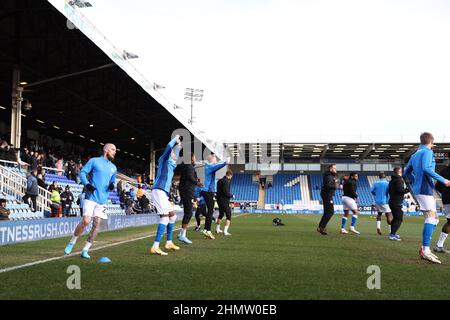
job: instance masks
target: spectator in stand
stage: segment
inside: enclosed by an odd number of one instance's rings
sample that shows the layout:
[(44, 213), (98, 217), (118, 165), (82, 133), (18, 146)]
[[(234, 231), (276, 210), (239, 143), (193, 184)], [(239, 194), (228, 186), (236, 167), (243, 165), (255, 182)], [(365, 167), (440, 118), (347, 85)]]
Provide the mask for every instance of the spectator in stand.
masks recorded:
[(86, 194), (86, 188), (84, 187), (82, 191), (77, 200), (77, 204), (78, 204), (80, 208), (80, 213), (82, 217), (83, 215), (83, 207)]
[(136, 199), (136, 193), (134, 189), (135, 188), (131, 188), (130, 193), (129, 193), (132, 200), (135, 201)]
[(36, 152), (31, 152), (31, 168), (30, 168), (32, 171), (38, 168), (38, 153)]
[(21, 153), (21, 160), (29, 165), (30, 165), (30, 152), (26, 146)]
[(62, 207), (62, 211), (63, 215), (67, 217), (70, 216), (70, 212), (72, 207), (72, 203), (74, 202), (74, 197), (70, 189), (69, 185), (68, 184), (65, 188), (65, 191), (60, 195)]
[(142, 212), (141, 208), (139, 208), (136, 204), (136, 202), (132, 201), (128, 207), (127, 207), (126, 211), (126, 215), (137, 214), (143, 213)]
[(34, 151), (30, 150), (26, 150), (28, 151), (28, 154), (26, 154), (26, 161), (29, 165), (29, 168), (31, 168), (32, 162), (32, 160), (34, 156)]
[(52, 203), (51, 206), (51, 217), (60, 217), (61, 205), (61, 199), (59, 190), (58, 186), (57, 188), (54, 181), (52, 185), (50, 185), (49, 190), (51, 192), (51, 196), (50, 199)]
[(53, 189), (57, 189), (59, 187), (57, 186), (55, 181), (53, 181), (51, 185), (48, 187), (48, 191), (51, 192), (52, 192)]
[(57, 175), (62, 176), (64, 171), (63, 170), (63, 160), (62, 158), (58, 158), (58, 160), (56, 162), (55, 166), (57, 170)]
[(0, 199), (0, 220), (9, 220), (10, 211), (7, 209), (6, 208), (6, 203), (7, 203), (6, 199)]
[(46, 166), (46, 156), (45, 152), (41, 151), (39, 154), (39, 157), (38, 162), (40, 167)]
[(6, 161), (13, 162), (15, 163), (6, 163), (7, 168), (8, 167), (12, 167), (16, 166), (19, 161), (17, 151), (12, 144), (8, 144), (5, 140), (2, 144), (2, 148), (3, 150), (2, 155), (2, 159)]
[(56, 164), (57, 158), (56, 158), (51, 150), (49, 150), (46, 165), (47, 163), (47, 166), (52, 168), (56, 166)]
[(123, 190), (120, 192), (119, 199), (121, 208), (123, 209), (125, 208), (126, 194), (125, 190)]
[(117, 187), (117, 193), (118, 191), (119, 195), (122, 193), (123, 189), (122, 180), (118, 180), (120, 181), (117, 183), (116, 189)]
[(6, 149), (7, 145), (8, 145), (6, 141), (2, 140), (1, 139), (0, 152), (0, 159), (2, 160), (6, 160)]
[(47, 189), (47, 186), (45, 182), (44, 178), (42, 174), (38, 174), (37, 177), (38, 186), (44, 189)]
[(147, 198), (145, 194), (139, 198), (139, 204), (142, 209), (143, 212), (145, 213), (150, 211), (150, 202), (148, 198)]
[(26, 192), (22, 199), (25, 203), (29, 203), (29, 199), (31, 198), (33, 211), (36, 212), (37, 208), (36, 200), (38, 195), (38, 181), (36, 175), (37, 177), (37, 171), (35, 168), (27, 178), (27, 187)]
[(73, 173), (73, 180), (76, 181), (79, 185), (81, 182), (80, 174), (81, 166), (81, 162), (80, 164), (79, 162), (74, 164)]
[(125, 194), (124, 201), (124, 209), (127, 210), (128, 210), (128, 209), (134, 202), (132, 198), (131, 197), (130, 192), (126, 192)]
[(138, 189), (136, 194), (137, 198), (138, 201), (145, 193), (146, 192), (142, 189), (142, 185), (138, 185)]

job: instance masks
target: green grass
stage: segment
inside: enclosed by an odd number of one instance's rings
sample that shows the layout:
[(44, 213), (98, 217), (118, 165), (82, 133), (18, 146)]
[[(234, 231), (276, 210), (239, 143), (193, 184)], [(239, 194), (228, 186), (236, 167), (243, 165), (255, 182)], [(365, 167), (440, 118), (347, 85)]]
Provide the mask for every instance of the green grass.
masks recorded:
[[(375, 218), (362, 216), (357, 227), (363, 233), (358, 235), (338, 235), (340, 216), (334, 216), (329, 226), (330, 236), (322, 237), (315, 231), (320, 215), (285, 215), (281, 217), (287, 226), (274, 228), (271, 224), (274, 215), (258, 215), (254, 214), (235, 218), (230, 231), (233, 235), (228, 238), (221, 236), (214, 241), (204, 239), (199, 233), (189, 231), (189, 235), (194, 242), (192, 246), (183, 245), (181, 250), (164, 257), (147, 254), (153, 238), (141, 240), (92, 252), (92, 260), (88, 261), (73, 257), (0, 274), (0, 299), (425, 299), (450, 299), (450, 256), (440, 255), (443, 265), (433, 265), (420, 260), (418, 256), (423, 221), (423, 217), (405, 217), (400, 233), (405, 241), (392, 243), (386, 236), (377, 236), (375, 232)], [(0, 247), (0, 269), (50, 257), (60, 256), (68, 238)], [(155, 230), (155, 226), (124, 229), (120, 231), (100, 233), (97, 246), (148, 234)], [(365, 286), (368, 276), (366, 272), (368, 265), (378, 265), (381, 269), (381, 290), (370, 290)], [(81, 290), (67, 290), (67, 266), (76, 264), (81, 268)], [(102, 256), (108, 256), (113, 262), (109, 264), (99, 264), (95, 261)], [(80, 249), (84, 241), (79, 241), (76, 250)], [(439, 226), (435, 233), (435, 239), (439, 234)]]

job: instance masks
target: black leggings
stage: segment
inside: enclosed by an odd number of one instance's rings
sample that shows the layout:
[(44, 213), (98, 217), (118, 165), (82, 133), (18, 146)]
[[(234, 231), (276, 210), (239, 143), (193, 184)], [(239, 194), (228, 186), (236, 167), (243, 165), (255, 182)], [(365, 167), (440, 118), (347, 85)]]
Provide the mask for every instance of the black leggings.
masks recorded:
[(401, 205), (397, 205), (389, 204), (389, 206), (391, 209), (393, 217), (391, 225), (391, 234), (396, 234), (402, 223), (403, 217), (403, 212), (402, 207)]
[(32, 207), (33, 211), (36, 212), (37, 210), (37, 195), (35, 195), (25, 194), (22, 199), (23, 199), (24, 202), (28, 204), (28, 201), (31, 197)]
[(197, 224), (197, 226), (200, 226), (201, 222), (200, 216), (202, 215), (206, 217), (206, 205), (204, 204), (202, 204), (198, 206), (196, 210), (195, 217)]
[(331, 198), (323, 197), (322, 200), (323, 201), (324, 213), (320, 221), (319, 226), (320, 228), (325, 229), (329, 221), (334, 214), (334, 207), (333, 198)]
[(202, 192), (202, 194), (205, 200), (207, 209), (206, 215), (205, 226), (205, 230), (210, 231), (211, 229), (212, 220), (214, 212), (214, 193), (212, 192)]
[(193, 199), (192, 199), (188, 197), (183, 197), (182, 195), (181, 200), (183, 205), (184, 213), (182, 221), (182, 224), (189, 224), (189, 222), (192, 216), (193, 212)]
[(222, 202), (218, 202), (219, 208), (219, 214), (218, 219), (222, 219), (224, 216), (225, 215), (227, 220), (231, 220), (231, 209), (229, 205), (229, 201), (228, 203)]

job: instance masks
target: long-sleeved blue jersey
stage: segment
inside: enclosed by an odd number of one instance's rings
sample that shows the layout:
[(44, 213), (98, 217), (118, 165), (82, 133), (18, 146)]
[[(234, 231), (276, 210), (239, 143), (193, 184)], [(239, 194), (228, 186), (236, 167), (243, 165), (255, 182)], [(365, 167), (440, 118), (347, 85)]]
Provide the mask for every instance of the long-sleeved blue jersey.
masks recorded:
[[(114, 183), (117, 171), (116, 166), (111, 162), (102, 156), (100, 157), (91, 158), (81, 170), (80, 173), (80, 178), (84, 186), (90, 183), (97, 189), (93, 191), (95, 192), (86, 191), (85, 199), (90, 200), (102, 205), (106, 203), (109, 196), (109, 192), (108, 188), (110, 183)], [(87, 176), (87, 175), (89, 175), (89, 181)]]
[(196, 185), (194, 192), (194, 198), (196, 199), (200, 199), (198, 203), (198, 205), (204, 205), (205, 203), (204, 197), (201, 195), (202, 189), (201, 187), (197, 186)]
[(375, 199), (375, 204), (378, 205), (384, 205), (388, 203), (389, 199), (389, 183), (386, 178), (383, 178), (378, 181), (374, 182), (371, 189), (371, 192)]
[(158, 167), (157, 174), (154, 185), (153, 189), (159, 189), (165, 191), (169, 195), (175, 168), (177, 165), (176, 160), (172, 160), (171, 153), (174, 148), (175, 146), (175, 154), (177, 159), (180, 151), (180, 147), (174, 145), (178, 144), (175, 138), (169, 142), (164, 151), (162, 156), (158, 159)]
[(434, 179), (442, 183), (445, 183), (445, 179), (441, 176), (435, 172), (435, 159), (434, 152), (429, 148), (423, 145), (420, 145), (417, 151), (413, 154), (408, 163), (405, 169), (405, 176), (410, 182), (412, 186), (412, 192), (417, 195), (434, 195)]
[(205, 181), (203, 189), (204, 192), (216, 192), (216, 172), (227, 165), (227, 164), (226, 160), (225, 162), (217, 164), (211, 164), (207, 163), (205, 166), (204, 170), (205, 176)]

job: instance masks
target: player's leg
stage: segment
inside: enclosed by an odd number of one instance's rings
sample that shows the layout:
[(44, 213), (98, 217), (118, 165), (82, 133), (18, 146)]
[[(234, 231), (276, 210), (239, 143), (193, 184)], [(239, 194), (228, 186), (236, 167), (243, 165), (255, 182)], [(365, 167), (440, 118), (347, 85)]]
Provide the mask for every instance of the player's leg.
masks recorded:
[(151, 254), (164, 255), (162, 256), (167, 255), (167, 253), (161, 250), (160, 247), (160, 243), (163, 237), (165, 231), (169, 222), (169, 216), (167, 215), (160, 215), (160, 217), (156, 235), (155, 240), (150, 251)]
[(440, 263), (439, 259), (431, 253), (430, 248), (431, 239), (434, 231), (439, 221), (438, 219), (437, 212), (429, 210), (424, 212), (425, 220), (422, 235), (422, 241), (421, 254), (420, 252), (421, 257), (429, 258), (429, 256), (436, 258), (434, 259), (426, 259), (436, 263)]
[(83, 258), (90, 259), (90, 257), (88, 253), (89, 250), (92, 246), (97, 235), (100, 230), (102, 219), (102, 218), (98, 216), (94, 216), (93, 219), (93, 225), (88, 235), (88, 237), (84, 246), (82, 250), (81, 257)]
[(421, 258), (431, 262), (440, 264), (441, 263), (438, 257), (431, 252), (430, 247), (431, 239), (434, 231), (439, 221), (438, 216), (436, 210), (436, 204), (435, 200), (433, 196), (425, 195), (417, 195), (416, 198), (419, 206), (424, 215), (425, 219), (422, 234), (422, 245), (419, 251), (419, 255)]
[(66, 247), (64, 251), (67, 255), (71, 253), (73, 248), (76, 243), (79, 236), (83, 233), (85, 229), (90, 223), (94, 214), (95, 202), (89, 200), (85, 200), (84, 202), (83, 211), (83, 215), (81, 220), (75, 229), (74, 233), (69, 243)]
[(223, 231), (221, 229), (221, 221), (223, 218), (225, 214), (225, 211), (224, 204), (220, 202), (218, 203), (219, 207), (219, 214), (217, 219), (216, 220), (216, 234), (223, 233)]
[(435, 252), (448, 253), (450, 253), (450, 251), (445, 249), (444, 246), (445, 241), (450, 231), (450, 211), (448, 214), (447, 212), (449, 211), (445, 210), (445, 206), (450, 206), (450, 205), (444, 205), (444, 213), (446, 213), (446, 215), (447, 221), (442, 228), (441, 233), (439, 237), (439, 239), (434, 249)]
[(224, 235), (227, 236), (231, 236), (231, 233), (229, 233), (229, 228), (231, 224), (231, 218), (232, 214), (231, 209), (229, 205), (227, 205), (225, 209), (226, 221), (224, 229)]
[(319, 223), (319, 225), (317, 231), (323, 235), (327, 235), (326, 228), (327, 225), (329, 221), (334, 214), (334, 204), (332, 199), (325, 198), (321, 198), (323, 199), (323, 203), (324, 213)]
[(173, 211), (171, 211), (168, 216), (169, 216), (169, 221), (167, 225), (167, 239), (165, 247), (167, 250), (171, 250), (175, 251), (180, 249), (180, 247), (176, 246), (173, 242), (173, 233), (174, 227), (176, 220), (177, 217), (175, 212)]
[(344, 213), (341, 222), (341, 230), (340, 232), (344, 234), (348, 233), (348, 231), (346, 229), (346, 224), (348, 219), (349, 211), (348, 209), (344, 207)]
[(342, 199), (343, 210), (344, 212), (341, 223), (341, 229), (340, 233), (345, 234), (349, 233), (348, 232), (346, 229), (346, 224), (348, 219), (349, 211), (350, 209), (351, 211), (351, 206), (349, 201), (350, 199), (349, 197), (343, 196)]
[(386, 219), (388, 226), (389, 230), (389, 234), (391, 234), (391, 226), (393, 218), (393, 216), (390, 208), (389, 207), (389, 211), (385, 213), (386, 217)]
[(352, 210), (351, 210), (353, 214), (352, 215), (350, 230), (351, 232), (356, 234), (360, 234), (360, 232), (355, 229), (356, 224), (358, 219), (359, 214), (358, 209), (356, 203), (355, 203)]
[(382, 215), (383, 213), (378, 210), (377, 209), (378, 213), (377, 211), (376, 223), (377, 233), (378, 235), (382, 235), (381, 228), (381, 223)]
[(169, 223), (169, 213), (172, 209), (167, 196), (164, 191), (156, 189), (152, 189), (152, 197), (153, 203), (159, 214), (159, 221), (157, 231), (154, 242), (149, 253), (164, 256), (168, 254), (160, 249), (160, 243), (163, 237), (165, 231)]
[(184, 212), (182, 223), (182, 226), (180, 232), (178, 236), (178, 240), (186, 244), (192, 244), (192, 241), (187, 238), (187, 228), (193, 212), (193, 199), (184, 197), (182, 197)]
[(402, 222), (403, 214), (401, 205), (390, 205), (391, 209), (393, 218), (391, 224), (391, 231), (389, 237), (390, 240), (399, 241), (401, 240), (399, 236), (397, 234), (398, 229), (399, 229)]
[(210, 192), (206, 192), (203, 194), (206, 204), (206, 213), (205, 226), (203, 232), (204, 235), (208, 238), (213, 240), (216, 238), (212, 235), (211, 231), (211, 227), (214, 211), (214, 194)]
[(97, 235), (100, 230), (102, 219), (107, 220), (108, 218), (106, 212), (106, 207), (105, 205), (101, 205), (94, 202), (93, 203), (95, 204), (92, 217), (93, 219), (93, 225), (90, 231), (84, 247), (82, 250), (81, 257), (89, 259), (90, 257), (88, 253), (89, 250), (93, 244), (95, 239)]
[(195, 213), (195, 217), (197, 225), (196, 226), (195, 231), (200, 231), (201, 223), (201, 217), (200, 219), (202, 208), (204, 206), (198, 205)]

